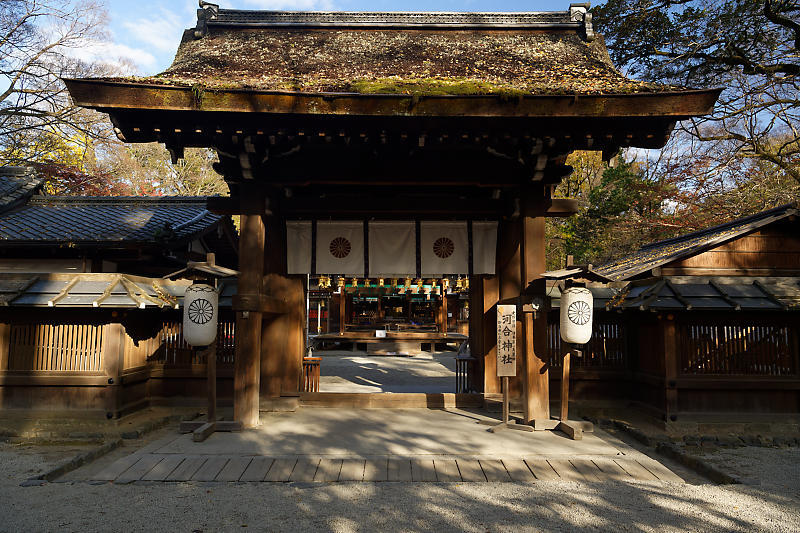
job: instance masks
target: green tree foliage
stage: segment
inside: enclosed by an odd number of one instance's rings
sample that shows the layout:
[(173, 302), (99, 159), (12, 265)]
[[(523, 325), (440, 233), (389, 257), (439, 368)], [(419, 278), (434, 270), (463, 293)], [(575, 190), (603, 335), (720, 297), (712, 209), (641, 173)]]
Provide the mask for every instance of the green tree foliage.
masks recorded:
[(774, 166), (800, 184), (800, 133), (796, 127), (800, 122), (800, 4), (795, 0), (609, 0), (593, 10), (596, 27), (606, 36), (612, 59), (630, 75), (652, 81), (690, 87), (720, 87), (724, 89), (713, 115), (684, 123), (682, 127), (697, 139), (726, 143), (727, 158), (755, 158)]

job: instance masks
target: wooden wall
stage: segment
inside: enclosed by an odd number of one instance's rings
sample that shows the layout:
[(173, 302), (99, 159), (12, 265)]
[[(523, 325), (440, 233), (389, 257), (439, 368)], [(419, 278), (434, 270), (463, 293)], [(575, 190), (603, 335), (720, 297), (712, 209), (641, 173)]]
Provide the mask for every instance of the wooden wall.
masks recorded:
[(765, 276), (772, 275), (781, 276), (800, 275), (800, 221), (785, 220), (692, 257), (664, 265), (661, 269), (661, 275), (738, 275)]
[[(114, 316), (107, 310), (68, 312), (61, 310), (26, 310), (16, 313), (21, 323), (13, 323), (13, 313), (5, 312), (0, 321), (0, 409), (36, 412), (38, 416), (117, 417), (153, 403), (203, 406), (206, 394), (206, 368), (204, 359), (183, 340), (178, 315), (162, 322), (163, 313), (122, 312)], [(222, 317), (218, 333), (218, 386), (221, 405), (229, 404), (232, 397), (235, 331), (233, 317)]]

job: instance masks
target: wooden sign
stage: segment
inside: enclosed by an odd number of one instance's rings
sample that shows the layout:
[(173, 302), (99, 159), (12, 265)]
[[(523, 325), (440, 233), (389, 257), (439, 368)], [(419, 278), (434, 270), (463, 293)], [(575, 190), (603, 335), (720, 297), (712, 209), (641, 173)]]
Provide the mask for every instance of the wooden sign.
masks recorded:
[(516, 376), (516, 356), (517, 352), (516, 331), (516, 305), (497, 305), (497, 374), (499, 377)]

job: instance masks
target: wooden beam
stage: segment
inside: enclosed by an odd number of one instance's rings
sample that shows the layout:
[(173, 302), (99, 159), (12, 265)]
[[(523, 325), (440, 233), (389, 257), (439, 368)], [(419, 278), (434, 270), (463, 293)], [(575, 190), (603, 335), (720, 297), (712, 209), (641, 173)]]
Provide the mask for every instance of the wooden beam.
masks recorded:
[(10, 374), (0, 370), (0, 386), (31, 387), (94, 387), (111, 389), (108, 383), (108, 377), (104, 375), (91, 374), (74, 374), (62, 372), (54, 373), (50, 373), (35, 371), (24, 372), (16, 371)]
[(579, 200), (575, 199), (558, 198), (550, 200), (550, 204), (545, 212), (545, 217), (568, 217), (580, 212)]
[[(69, 91), (76, 105), (111, 112), (118, 110), (202, 111), (242, 114), (291, 115), (303, 114), (336, 116), (342, 115), (397, 117), (528, 117), (653, 117), (664, 116), (681, 118), (709, 113), (722, 90), (687, 90), (664, 92), (611, 95), (527, 95), (510, 100), (502, 95), (468, 96), (414, 96), (410, 95), (326, 94), (290, 92), (265, 92), (222, 89), (206, 90), (200, 102), (192, 88), (131, 82), (121, 82), (83, 79), (64, 79)], [(122, 121), (116, 120), (117, 125), (123, 126)]]
[(583, 429), (580, 423), (573, 422), (567, 421), (560, 421), (557, 426), (556, 429), (566, 434), (570, 439), (575, 440), (582, 440), (583, 436)]

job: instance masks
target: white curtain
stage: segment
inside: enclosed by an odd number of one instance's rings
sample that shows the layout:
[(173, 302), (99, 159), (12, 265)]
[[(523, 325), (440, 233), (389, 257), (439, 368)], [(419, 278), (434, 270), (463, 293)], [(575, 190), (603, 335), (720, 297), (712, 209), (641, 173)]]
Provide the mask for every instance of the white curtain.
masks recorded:
[(287, 243), (287, 268), (289, 274), (307, 274), (311, 272), (312, 225), (310, 221), (286, 221)]
[(449, 274), (469, 274), (468, 261), (469, 255), (467, 222), (421, 222), (420, 244), (421, 268), (423, 277), (437, 277)]
[(494, 275), (496, 268), (496, 255), (498, 222), (473, 222), (473, 229), (472, 233), (473, 241), (473, 273)]
[(340, 274), (348, 276), (364, 276), (364, 229), (363, 222), (355, 222), (321, 221), (317, 223), (316, 248), (316, 273), (321, 274)]
[(416, 275), (416, 230), (414, 222), (369, 222), (369, 277), (377, 277), (396, 278)]

